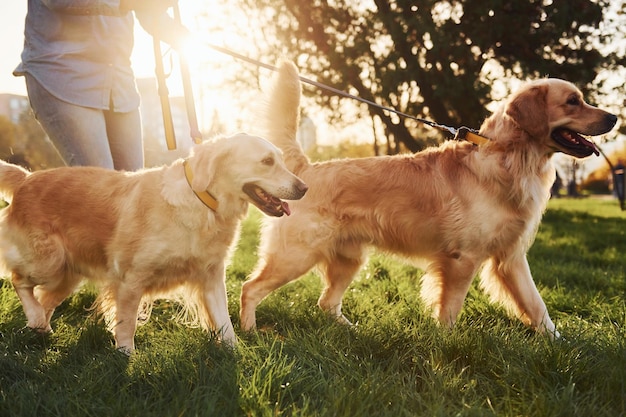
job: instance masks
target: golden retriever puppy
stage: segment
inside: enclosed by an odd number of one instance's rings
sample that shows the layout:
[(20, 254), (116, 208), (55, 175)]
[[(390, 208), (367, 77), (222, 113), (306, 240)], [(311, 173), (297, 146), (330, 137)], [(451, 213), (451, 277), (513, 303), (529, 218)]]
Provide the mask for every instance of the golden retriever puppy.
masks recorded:
[(228, 312), (225, 282), (225, 266), (230, 248), (237, 236), (239, 222), (247, 213), (248, 203), (252, 203), (266, 214), (279, 217), (290, 213), (288, 204), (280, 199), (300, 199), (308, 187), (286, 168), (279, 149), (264, 139), (239, 133), (233, 137), (209, 141), (196, 145), (187, 159), (179, 160), (168, 166), (131, 172), (122, 172), (90, 167), (66, 167), (30, 173), (20, 167), (0, 161), (0, 190), (11, 204), (0, 212), (0, 258), (11, 275), (12, 283), (22, 303), (29, 327), (44, 332), (51, 331), (50, 320), (54, 310), (77, 286), (83, 277), (94, 279), (102, 288), (98, 301), (114, 335), (117, 348), (128, 353), (133, 351), (138, 311), (142, 302), (164, 295), (177, 288), (184, 288), (183, 301), (204, 328), (217, 330), (226, 344), (234, 344), (236, 340)]
[(599, 135), (610, 131), (616, 123), (617, 117), (585, 103), (580, 91), (568, 82), (556, 79), (544, 79), (529, 83), (505, 102), (481, 127), (480, 134), (490, 140), (479, 147), (468, 142), (451, 141), (416, 154), (339, 160), (311, 164), (295, 140), (298, 121), (300, 86), (296, 67), (286, 62), (282, 66), (269, 103), (268, 129), (275, 144), (283, 150), (287, 167), (308, 184), (310, 190), (303, 199), (293, 204), (294, 216), (267, 223), (262, 236), (259, 265), (242, 287), (240, 317), (243, 330), (256, 328), (255, 309), (262, 299), (275, 289), (299, 277), (315, 266), (320, 266), (325, 286), (317, 305), (341, 321), (349, 323), (342, 313), (342, 296), (366, 258), (366, 249), (371, 246), (387, 252), (427, 261), (421, 289), (422, 297), (438, 321), (448, 326), (454, 325), (474, 276), (481, 270), (481, 284), (493, 300), (501, 302), (526, 324), (553, 337), (558, 334), (532, 278), (526, 256), (547, 203), (556, 173), (550, 158), (557, 151), (577, 157), (585, 157), (597, 152), (596, 146), (580, 135)]

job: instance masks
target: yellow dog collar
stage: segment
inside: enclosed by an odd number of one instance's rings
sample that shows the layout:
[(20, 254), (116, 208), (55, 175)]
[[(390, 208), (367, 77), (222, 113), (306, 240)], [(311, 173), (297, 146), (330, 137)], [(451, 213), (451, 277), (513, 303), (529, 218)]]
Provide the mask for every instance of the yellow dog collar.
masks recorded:
[(216, 211), (218, 207), (219, 203), (211, 194), (206, 191), (198, 192), (193, 189), (192, 185), (193, 177), (193, 172), (186, 158), (183, 162), (185, 177), (190, 187), (198, 199), (204, 203), (208, 207), (214, 211)]
[(468, 141), (475, 145), (479, 146), (489, 142), (489, 139), (484, 137), (480, 135), (475, 131), (466, 127), (461, 127), (457, 129), (455, 136), (455, 140), (463, 140)]

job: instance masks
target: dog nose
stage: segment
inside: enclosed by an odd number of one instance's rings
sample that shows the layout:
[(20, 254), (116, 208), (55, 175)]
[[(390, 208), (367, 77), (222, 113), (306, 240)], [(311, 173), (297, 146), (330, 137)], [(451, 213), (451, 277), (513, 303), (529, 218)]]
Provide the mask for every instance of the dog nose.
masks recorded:
[(615, 125), (618, 119), (618, 118), (616, 115), (612, 114), (607, 114), (606, 118), (607, 124), (609, 124), (611, 127)]

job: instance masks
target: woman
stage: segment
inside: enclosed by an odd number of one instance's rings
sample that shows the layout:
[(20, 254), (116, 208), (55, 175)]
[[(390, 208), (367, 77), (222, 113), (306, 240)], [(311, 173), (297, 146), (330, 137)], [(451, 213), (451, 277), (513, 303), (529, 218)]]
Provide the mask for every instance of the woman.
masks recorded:
[(121, 170), (135, 170), (143, 167), (143, 148), (138, 93), (130, 61), (134, 40), (133, 36), (134, 24), (133, 11), (143, 27), (150, 33), (173, 44), (181, 42), (186, 33), (185, 28), (172, 22), (166, 11), (177, 0), (28, 0), (28, 10), (25, 23), (25, 39), (21, 62), (13, 74), (25, 77), (28, 95), (34, 114), (67, 165), (89, 165)]

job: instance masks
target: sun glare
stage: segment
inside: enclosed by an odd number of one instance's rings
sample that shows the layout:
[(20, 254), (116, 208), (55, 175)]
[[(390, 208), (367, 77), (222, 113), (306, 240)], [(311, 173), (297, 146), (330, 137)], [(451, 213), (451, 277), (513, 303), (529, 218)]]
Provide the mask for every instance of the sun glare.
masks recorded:
[[(209, 45), (216, 45), (244, 55), (255, 55), (254, 44), (251, 40), (254, 35), (254, 25), (242, 24), (242, 17), (239, 10), (228, 8), (225, 1), (204, 0), (204, 1), (180, 0), (179, 5), (182, 23), (190, 30), (192, 35), (187, 41), (181, 51), (174, 52), (166, 45), (162, 45), (164, 67), (168, 74), (167, 83), (170, 96), (183, 96), (184, 92), (180, 69), (179, 52), (184, 57), (189, 69), (200, 130), (204, 132), (211, 131), (217, 121), (226, 132), (246, 129), (245, 122), (242, 118), (241, 103), (236, 99), (243, 95), (234, 85), (229, 83), (234, 74), (241, 72), (241, 66), (250, 65), (243, 62), (239, 62), (230, 56), (212, 49)], [(135, 46), (132, 57), (133, 67), (137, 77), (144, 78), (155, 76), (155, 59), (152, 38), (137, 23), (135, 31)]]

